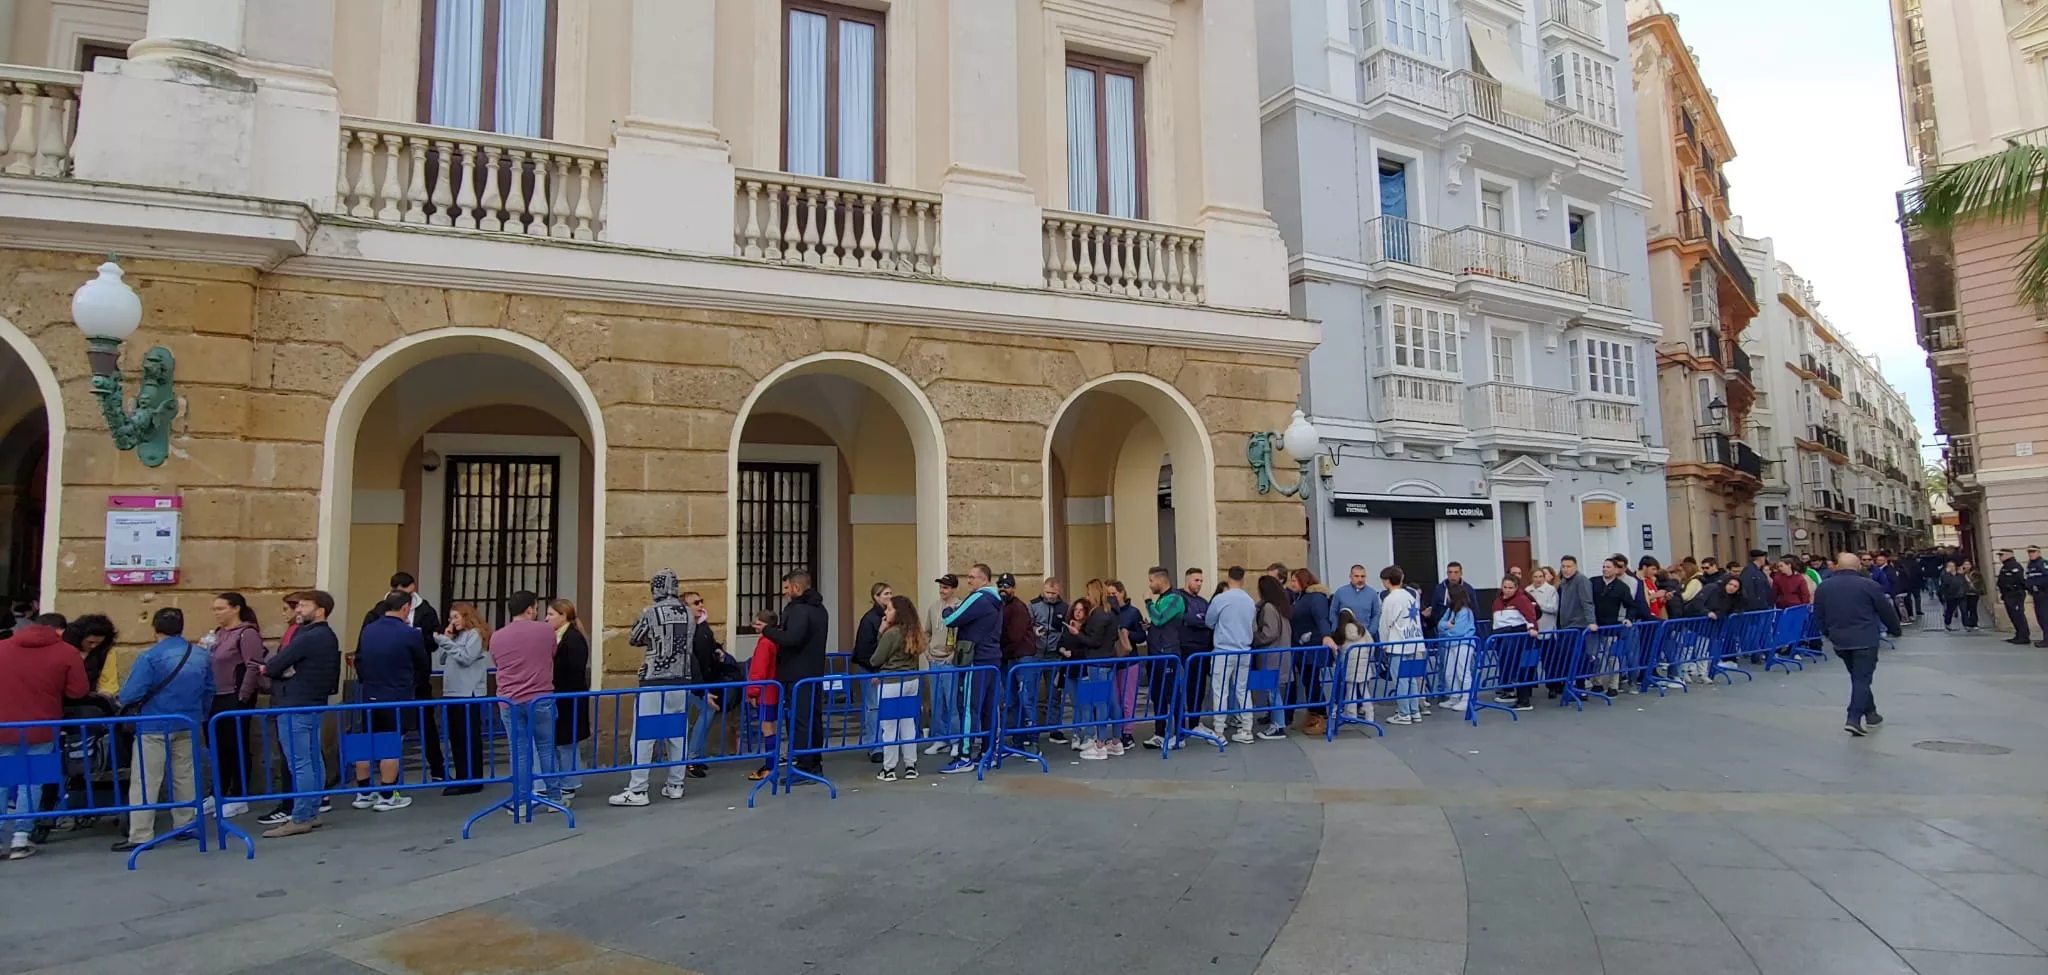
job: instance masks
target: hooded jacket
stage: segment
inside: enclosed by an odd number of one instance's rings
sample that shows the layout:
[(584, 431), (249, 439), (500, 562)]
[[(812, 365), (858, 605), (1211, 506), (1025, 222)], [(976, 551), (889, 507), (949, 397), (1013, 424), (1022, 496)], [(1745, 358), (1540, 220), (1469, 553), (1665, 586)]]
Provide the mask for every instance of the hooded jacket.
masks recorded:
[(643, 648), (644, 658), (638, 675), (641, 686), (679, 685), (697, 682), (697, 670), (691, 648), (696, 624), (691, 611), (679, 600), (679, 585), (676, 575), (665, 567), (653, 577), (650, 584), (653, 602), (641, 612), (629, 634), (628, 644)]
[(1292, 603), (1291, 622), (1293, 630), (1292, 641), (1294, 646), (1320, 646), (1324, 638), (1330, 634), (1331, 601), (1328, 589), (1319, 583), (1294, 596)]
[[(1001, 624), (1001, 596), (993, 586), (986, 586), (968, 593), (961, 603), (943, 616), (942, 623), (955, 630), (955, 645), (954, 664), (958, 666), (999, 663), (1001, 656), (1000, 634)], [(971, 645), (971, 650), (964, 658), (959, 651), (960, 644)]]
[[(64, 717), (64, 699), (84, 698), (89, 690), (82, 660), (76, 650), (62, 640), (60, 630), (26, 622), (15, 629), (11, 637), (0, 641), (0, 722), (28, 722), (55, 721)], [(52, 729), (47, 726), (0, 730), (0, 745), (40, 744), (52, 741)]]
[(1064, 636), (1069, 603), (1057, 598), (1048, 600), (1041, 595), (1027, 603), (1027, 609), (1031, 617), (1037, 649), (1041, 657), (1056, 658), (1065, 644)]
[(761, 634), (777, 646), (776, 675), (778, 680), (788, 683), (823, 675), (826, 668), (826, 644), (829, 627), (829, 615), (821, 597), (815, 589), (807, 589), (785, 605), (779, 626), (766, 628)]
[(239, 701), (250, 702), (256, 697), (263, 661), (267, 653), (260, 630), (252, 623), (238, 622), (216, 631), (211, 649), (211, 660), (217, 692), (221, 694), (233, 693)]

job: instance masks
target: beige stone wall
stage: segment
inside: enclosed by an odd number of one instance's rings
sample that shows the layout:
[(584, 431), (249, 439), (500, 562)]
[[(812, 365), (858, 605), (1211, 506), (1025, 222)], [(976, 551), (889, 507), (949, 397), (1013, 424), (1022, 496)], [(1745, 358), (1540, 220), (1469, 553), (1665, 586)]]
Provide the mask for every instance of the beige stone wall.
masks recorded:
[[(650, 570), (672, 565), (721, 615), (726, 604), (728, 452), (738, 411), (759, 381), (788, 361), (828, 350), (865, 355), (897, 368), (919, 386), (942, 421), (948, 448), (950, 562), (953, 568), (984, 560), (1034, 583), (1044, 569), (1044, 450), (1057, 407), (1084, 382), (1113, 373), (1147, 374), (1174, 386), (1198, 413), (1214, 449), (1219, 558), (1249, 566), (1305, 560), (1300, 503), (1256, 493), (1244, 457), (1245, 434), (1282, 422), (1298, 396), (1297, 363), (1288, 358), (1225, 350), (1193, 350), (804, 318), (790, 318), (265, 275), (240, 269), (134, 261), (125, 266), (146, 307), (143, 328), (124, 350), (131, 376), (141, 350), (160, 343), (175, 352), (185, 408), (177, 421), (171, 462), (151, 471), (111, 446), (89, 392), (83, 340), (69, 320), (68, 299), (96, 262), (84, 256), (0, 253), (0, 314), (26, 333), (55, 370), (63, 387), (67, 422), (58, 602), (66, 612), (108, 611), (131, 641), (145, 634), (147, 613), (162, 604), (199, 612), (213, 593), (233, 587), (251, 595), (275, 637), (277, 594), (314, 584), (325, 425), (331, 405), (366, 357), (403, 336), (454, 326), (509, 330), (543, 342), (575, 367), (598, 399), (610, 448), (603, 477), (609, 513), (604, 525), (605, 659), (614, 671), (637, 659), (618, 633), (642, 603)], [(161, 492), (185, 497), (184, 581), (174, 590), (108, 589), (101, 582), (103, 511), (107, 494)]]

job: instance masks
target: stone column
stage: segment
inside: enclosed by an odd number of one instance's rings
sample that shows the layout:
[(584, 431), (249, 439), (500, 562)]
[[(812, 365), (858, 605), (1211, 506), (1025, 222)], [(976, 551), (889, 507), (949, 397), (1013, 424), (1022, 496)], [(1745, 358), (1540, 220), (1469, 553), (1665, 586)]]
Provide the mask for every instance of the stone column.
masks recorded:
[(331, 209), (336, 179), (339, 106), (332, 80), (334, 0), (150, 0), (147, 36), (132, 46), (130, 61), (110, 62), (85, 77), (76, 137), (74, 171), (81, 178), (302, 202), (317, 209)]
[(1246, 39), (1257, 36), (1251, 3), (1210, 0), (1202, 4), (1199, 83), (1203, 206), (1200, 212), (1208, 304), (1284, 312), (1289, 307), (1285, 245), (1263, 203), (1260, 124), (1256, 47)]
[(948, 7), (948, 75), (950, 162), (942, 184), (942, 238), (946, 278), (1035, 288), (1044, 285), (1040, 206), (1021, 172), (1016, 1), (950, 0)]
[(619, 122), (610, 154), (607, 190), (610, 195), (608, 239), (619, 243), (728, 256), (734, 252), (734, 173), (729, 146), (714, 125), (716, 0), (632, 0), (630, 89), (627, 116)]

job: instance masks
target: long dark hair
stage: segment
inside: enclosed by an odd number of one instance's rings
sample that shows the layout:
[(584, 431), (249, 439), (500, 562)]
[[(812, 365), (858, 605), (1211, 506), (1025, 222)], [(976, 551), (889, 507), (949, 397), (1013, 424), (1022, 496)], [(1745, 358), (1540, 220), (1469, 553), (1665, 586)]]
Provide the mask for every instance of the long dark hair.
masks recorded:
[(901, 629), (906, 653), (914, 658), (927, 652), (927, 642), (920, 618), (913, 601), (906, 596), (896, 595), (891, 598), (891, 607), (894, 613), (892, 628)]
[(1468, 588), (1464, 586), (1451, 586), (1446, 588), (1446, 603), (1447, 613), (1455, 613), (1462, 609), (1471, 610), (1471, 599)]
[(1290, 618), (1292, 610), (1291, 603), (1284, 584), (1280, 580), (1268, 575), (1261, 575), (1258, 580), (1259, 597), (1261, 601), (1275, 606), (1283, 619)]
[(86, 639), (93, 636), (104, 637), (97, 648), (84, 653), (83, 665), (87, 673), (89, 688), (97, 687), (118, 635), (117, 629), (108, 616), (101, 614), (87, 614), (71, 621), (63, 630), (63, 640), (81, 651)]
[(218, 594), (217, 598), (236, 609), (238, 618), (241, 623), (255, 625), (259, 622), (254, 611), (248, 604), (244, 596), (238, 592), (231, 591)]

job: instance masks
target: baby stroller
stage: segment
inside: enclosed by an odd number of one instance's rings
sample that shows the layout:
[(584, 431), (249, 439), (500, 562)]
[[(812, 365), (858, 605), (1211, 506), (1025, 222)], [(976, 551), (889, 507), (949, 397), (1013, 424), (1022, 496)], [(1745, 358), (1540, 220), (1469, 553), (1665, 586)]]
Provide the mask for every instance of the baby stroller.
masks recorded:
[[(65, 780), (61, 786), (54, 783), (43, 785), (38, 808), (42, 812), (117, 805), (122, 771), (132, 752), (132, 738), (119, 734), (113, 724), (68, 725), (59, 729), (59, 751), (63, 755)], [(31, 842), (40, 845), (57, 829), (80, 831), (96, 827), (101, 817), (90, 815), (39, 817), (31, 830)], [(67, 703), (64, 710), (65, 719), (106, 719), (116, 716), (115, 706), (100, 697)]]

